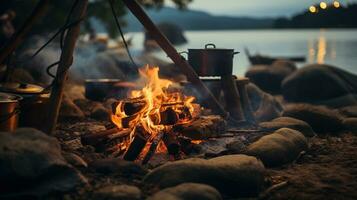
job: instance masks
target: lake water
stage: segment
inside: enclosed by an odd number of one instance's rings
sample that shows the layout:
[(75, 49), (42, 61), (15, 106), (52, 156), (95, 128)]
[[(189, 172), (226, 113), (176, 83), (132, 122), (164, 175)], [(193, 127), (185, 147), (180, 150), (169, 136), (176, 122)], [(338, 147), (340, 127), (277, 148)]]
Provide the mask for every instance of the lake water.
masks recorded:
[[(186, 31), (185, 34), (188, 40), (187, 44), (176, 47), (178, 51), (184, 51), (190, 48), (203, 48), (206, 43), (212, 43), (216, 44), (217, 48), (228, 48), (243, 52), (235, 56), (234, 61), (234, 74), (243, 76), (250, 64), (244, 52), (245, 46), (249, 49), (251, 54), (259, 53), (263, 55), (278, 56), (306, 56), (307, 63), (324, 63), (334, 65), (351, 72), (357, 74), (357, 29), (318, 29), (316, 30), (238, 30), (216, 31)], [(135, 53), (142, 51), (142, 46), (144, 37), (142, 33), (127, 33), (134, 37), (132, 49)], [(161, 58), (167, 59), (166, 55), (163, 51), (154, 53)], [(299, 66), (306, 64), (302, 62)]]

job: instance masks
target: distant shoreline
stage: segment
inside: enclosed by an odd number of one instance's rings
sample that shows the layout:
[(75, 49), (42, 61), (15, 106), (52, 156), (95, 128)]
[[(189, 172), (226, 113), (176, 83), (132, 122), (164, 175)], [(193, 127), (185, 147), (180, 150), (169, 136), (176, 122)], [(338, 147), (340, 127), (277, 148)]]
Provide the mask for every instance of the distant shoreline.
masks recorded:
[[(355, 28), (260, 28), (242, 29), (203, 29), (197, 30), (198, 29), (189, 30), (191, 29), (186, 30), (182, 30), (185, 32), (189, 31), (190, 32), (197, 32), (216, 31), (252, 31), (254, 30), (259, 31), (270, 30), (274, 30), (289, 31), (289, 30), (293, 31), (297, 31), (316, 30), (334, 30), (349, 31), (349, 30), (353, 31), (357, 30), (357, 27), (353, 27)], [(127, 31), (127, 33), (138, 33), (143, 32), (143, 30), (141, 31)]]

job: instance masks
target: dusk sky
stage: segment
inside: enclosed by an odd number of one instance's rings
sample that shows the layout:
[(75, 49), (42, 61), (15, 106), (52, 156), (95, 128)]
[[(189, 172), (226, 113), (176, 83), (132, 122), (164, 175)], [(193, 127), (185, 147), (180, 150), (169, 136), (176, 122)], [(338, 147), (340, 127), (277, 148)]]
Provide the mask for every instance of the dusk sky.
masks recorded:
[[(212, 14), (217, 15), (249, 16), (263, 17), (267, 16), (271, 17), (280, 16), (290, 16), (295, 13), (307, 9), (310, 5), (319, 3), (322, 0), (194, 0), (189, 6), (190, 9), (203, 10)], [(350, 3), (357, 2), (357, 0), (340, 0), (339, 2), (343, 5)], [(325, 3), (332, 3), (334, 0), (326, 0)], [(172, 5), (172, 3), (168, 3), (168, 5)]]

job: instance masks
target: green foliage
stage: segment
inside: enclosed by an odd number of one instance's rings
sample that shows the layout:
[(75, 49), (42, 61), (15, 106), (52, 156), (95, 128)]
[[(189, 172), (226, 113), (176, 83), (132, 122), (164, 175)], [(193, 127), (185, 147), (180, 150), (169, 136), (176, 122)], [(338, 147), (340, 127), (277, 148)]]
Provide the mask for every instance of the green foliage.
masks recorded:
[[(64, 25), (67, 16), (74, 1), (75, 0), (51, 0), (47, 10), (46, 14), (38, 24), (34, 28), (31, 34), (44, 34), (55, 31)], [(89, 3), (87, 13), (87, 19), (84, 24), (84, 28), (87, 30), (90, 29), (90, 24), (88, 19), (91, 17), (95, 17), (101, 21), (105, 26), (110, 36), (115, 37), (118, 33), (111, 11), (110, 6), (108, 0), (90, 0)], [(10, 9), (15, 11), (17, 16), (14, 21), (15, 28), (18, 28), (30, 14), (32, 10), (35, 6), (38, 0), (0, 0), (0, 14), (4, 13), (5, 11)], [(165, 2), (164, 0), (139, 0), (138, 2), (147, 7), (155, 7), (159, 8), (163, 6)], [(118, 17), (124, 16), (127, 12), (121, 0), (114, 0), (115, 7)], [(182, 9), (185, 8), (188, 3), (193, 0), (172, 0), (178, 8)], [(125, 22), (120, 18), (121, 25), (125, 25)]]

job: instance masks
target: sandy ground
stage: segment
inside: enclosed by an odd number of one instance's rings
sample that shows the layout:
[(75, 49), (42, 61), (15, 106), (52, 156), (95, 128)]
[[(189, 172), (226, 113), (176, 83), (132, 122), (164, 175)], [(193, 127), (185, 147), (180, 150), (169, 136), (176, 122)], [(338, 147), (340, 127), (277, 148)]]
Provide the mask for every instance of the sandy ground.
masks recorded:
[(357, 135), (350, 133), (343, 133), (337, 136), (319, 136), (310, 140), (311, 146), (308, 152), (299, 158), (295, 163), (283, 168), (269, 170), (269, 172), (272, 177), (273, 182), (279, 183), (277, 182), (288, 181), (287, 185), (283, 186), (268, 194), (265, 199), (334, 199), (338, 200), (353, 199), (357, 199)]

